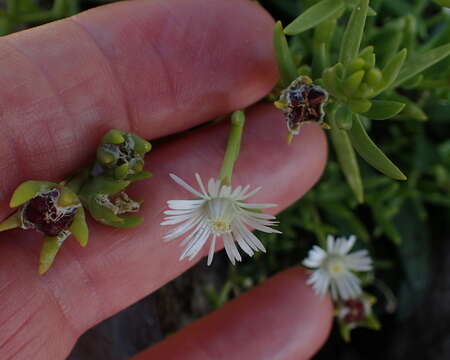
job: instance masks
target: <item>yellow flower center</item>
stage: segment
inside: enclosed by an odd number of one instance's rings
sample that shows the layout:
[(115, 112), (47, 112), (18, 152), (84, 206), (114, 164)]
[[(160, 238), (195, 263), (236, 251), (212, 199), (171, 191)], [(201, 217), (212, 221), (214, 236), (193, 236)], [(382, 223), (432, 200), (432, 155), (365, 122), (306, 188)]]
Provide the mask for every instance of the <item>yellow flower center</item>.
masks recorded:
[(342, 260), (343, 259), (339, 256), (335, 256), (331, 255), (325, 262), (325, 267), (329, 273), (332, 277), (337, 277), (341, 275), (344, 271), (346, 267)]

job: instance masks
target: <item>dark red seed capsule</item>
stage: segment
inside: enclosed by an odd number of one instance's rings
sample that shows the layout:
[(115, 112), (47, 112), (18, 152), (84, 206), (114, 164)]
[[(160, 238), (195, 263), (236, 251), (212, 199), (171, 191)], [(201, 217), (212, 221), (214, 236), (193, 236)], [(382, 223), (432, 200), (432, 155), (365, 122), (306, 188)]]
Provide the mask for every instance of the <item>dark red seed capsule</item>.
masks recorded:
[(60, 195), (59, 190), (55, 189), (41, 194), (30, 200), (25, 206), (23, 210), (23, 218), (24, 222), (27, 226), (35, 228), (48, 236), (56, 236), (69, 228), (73, 221), (76, 213), (77, 208), (58, 208), (56, 202)]
[(361, 300), (350, 299), (345, 302), (345, 307), (348, 312), (345, 316), (344, 319), (345, 322), (350, 324), (351, 323), (356, 323), (361, 322), (364, 318), (365, 314), (364, 309), (364, 305)]

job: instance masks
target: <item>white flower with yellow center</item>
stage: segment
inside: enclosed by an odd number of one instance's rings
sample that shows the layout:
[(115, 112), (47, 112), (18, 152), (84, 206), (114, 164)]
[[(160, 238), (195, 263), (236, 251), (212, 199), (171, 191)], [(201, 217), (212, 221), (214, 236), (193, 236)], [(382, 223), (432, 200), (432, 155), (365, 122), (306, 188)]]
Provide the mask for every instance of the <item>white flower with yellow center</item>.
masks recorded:
[(311, 284), (318, 295), (323, 296), (330, 287), (331, 293), (334, 300), (340, 299), (345, 300), (358, 297), (362, 292), (359, 279), (353, 272), (364, 272), (372, 270), (372, 260), (368, 254), (367, 250), (361, 250), (351, 253), (349, 253), (356, 240), (355, 235), (348, 238), (338, 238), (336, 240), (330, 234), (327, 238), (327, 251), (315, 245), (309, 252), (307, 257), (302, 264), (309, 268), (315, 269), (306, 283)]
[(244, 252), (251, 256), (257, 251), (266, 252), (262, 242), (248, 229), (253, 228), (268, 233), (281, 233), (270, 227), (277, 224), (274, 216), (260, 212), (261, 209), (274, 207), (274, 204), (251, 204), (244, 201), (255, 195), (262, 188), (256, 188), (250, 191), (250, 185), (244, 187), (238, 186), (233, 190), (231, 186), (223, 185), (221, 181), (213, 178), (209, 180), (206, 188), (198, 174), (195, 175), (200, 189), (199, 192), (174, 174), (170, 174), (171, 178), (178, 184), (197, 198), (190, 200), (172, 200), (168, 201), (169, 210), (165, 211), (166, 217), (160, 225), (179, 225), (164, 236), (165, 241), (171, 241), (189, 232), (180, 245), (185, 247), (180, 259), (188, 258), (192, 260), (199, 252), (211, 237), (212, 239), (209, 249), (207, 264), (211, 264), (216, 247), (216, 240), (221, 238), (228, 256), (233, 264), (242, 259), (237, 247), (236, 242)]

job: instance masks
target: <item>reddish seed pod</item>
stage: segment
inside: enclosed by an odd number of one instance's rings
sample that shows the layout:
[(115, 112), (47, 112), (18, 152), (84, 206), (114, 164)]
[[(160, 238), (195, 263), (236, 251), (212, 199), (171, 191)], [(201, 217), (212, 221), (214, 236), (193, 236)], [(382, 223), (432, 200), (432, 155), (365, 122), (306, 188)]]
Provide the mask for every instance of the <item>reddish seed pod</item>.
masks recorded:
[(70, 227), (74, 219), (78, 207), (61, 207), (57, 205), (57, 201), (60, 195), (60, 190), (56, 189), (52, 189), (41, 193), (26, 203), (22, 210), (22, 221), (25, 228), (34, 228), (48, 236), (56, 236)]
[(343, 320), (347, 323), (350, 324), (357, 323), (363, 321), (365, 315), (364, 306), (363, 302), (359, 300), (355, 299), (350, 299), (345, 302), (345, 307), (347, 311), (348, 311)]

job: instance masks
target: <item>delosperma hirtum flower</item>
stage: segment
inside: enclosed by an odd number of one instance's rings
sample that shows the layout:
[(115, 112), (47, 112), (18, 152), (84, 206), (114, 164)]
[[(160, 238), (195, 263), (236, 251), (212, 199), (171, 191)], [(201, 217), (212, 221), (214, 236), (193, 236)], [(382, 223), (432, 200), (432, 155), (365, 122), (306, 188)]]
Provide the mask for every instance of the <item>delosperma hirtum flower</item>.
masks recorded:
[(356, 236), (351, 236), (347, 239), (343, 238), (334, 239), (330, 234), (327, 238), (327, 246), (326, 250), (318, 246), (314, 246), (309, 252), (307, 258), (303, 261), (303, 265), (313, 270), (307, 282), (308, 284), (312, 285), (317, 294), (323, 296), (330, 288), (333, 300), (346, 300), (358, 297), (362, 292), (359, 278), (353, 273), (372, 271), (372, 260), (368, 254), (367, 250), (361, 250), (351, 253), (350, 252), (356, 240)]
[(184, 249), (179, 260), (186, 258), (191, 260), (197, 255), (207, 242), (211, 239), (208, 256), (207, 265), (211, 264), (216, 247), (216, 240), (222, 239), (227, 255), (232, 263), (243, 260), (235, 243), (248, 255), (252, 256), (257, 251), (265, 252), (265, 248), (259, 239), (248, 228), (253, 228), (266, 233), (281, 233), (271, 227), (277, 224), (274, 215), (263, 214), (260, 210), (277, 206), (273, 204), (267, 204), (247, 203), (247, 199), (255, 195), (261, 188), (250, 189), (250, 185), (233, 188), (223, 184), (221, 180), (210, 178), (206, 187), (199, 175), (195, 174), (200, 191), (196, 190), (176, 175), (170, 174), (171, 178), (183, 188), (196, 197), (191, 200), (172, 200), (168, 201), (169, 210), (165, 211), (166, 217), (160, 225), (178, 225), (164, 236), (164, 240), (170, 241), (187, 234), (180, 244)]

